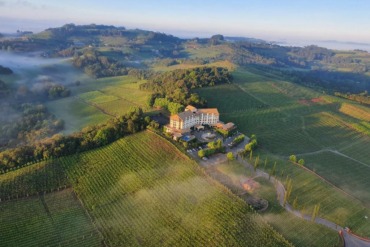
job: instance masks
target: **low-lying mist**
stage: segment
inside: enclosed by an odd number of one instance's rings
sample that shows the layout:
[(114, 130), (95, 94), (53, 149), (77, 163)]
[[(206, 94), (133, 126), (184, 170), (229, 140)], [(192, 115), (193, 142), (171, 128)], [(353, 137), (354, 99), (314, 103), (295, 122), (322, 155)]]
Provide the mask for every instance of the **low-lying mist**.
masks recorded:
[(1, 51), (0, 52), (0, 65), (12, 69), (16, 77), (19, 78), (15, 82), (20, 85), (25, 85), (32, 88), (32, 84), (37, 83), (47, 78), (47, 80), (67, 86), (72, 85), (79, 80), (86, 79), (86, 76), (82, 72), (75, 68), (73, 66), (68, 59), (64, 58), (44, 58), (40, 56), (40, 53), (27, 53), (23, 54)]
[(12, 75), (0, 75), (0, 80), (6, 83), (1, 84), (2, 89), (0, 96), (0, 150), (7, 147), (11, 147), (47, 135), (52, 134), (61, 129), (59, 122), (44, 106), (45, 102), (59, 98), (68, 97), (73, 89), (78, 86), (81, 81), (86, 81), (88, 78), (84, 73), (75, 68), (68, 59), (52, 58), (43, 58), (40, 53), (26, 53), (22, 54), (9, 52), (0, 51), (0, 65), (9, 68), (13, 71)]

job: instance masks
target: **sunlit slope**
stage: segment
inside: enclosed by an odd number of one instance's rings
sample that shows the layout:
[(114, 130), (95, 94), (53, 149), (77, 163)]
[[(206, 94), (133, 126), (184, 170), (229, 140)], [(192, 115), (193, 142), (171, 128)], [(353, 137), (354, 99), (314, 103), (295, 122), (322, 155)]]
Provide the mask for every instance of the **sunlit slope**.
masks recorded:
[[(368, 109), (349, 101), (325, 95), (298, 85), (247, 71), (240, 70), (234, 73), (234, 84), (200, 89), (199, 94), (208, 99), (208, 104), (219, 109), (222, 121), (231, 121), (236, 123), (239, 129), (248, 135), (257, 133), (259, 148), (255, 155), (259, 152), (263, 156), (277, 161), (278, 174), (282, 174), (281, 179), (285, 182), (287, 174), (294, 180), (293, 184), (292, 200), (297, 196), (303, 211), (310, 214), (315, 205), (321, 204), (320, 216), (327, 218), (340, 225), (348, 225), (365, 235), (370, 236), (370, 229), (364, 218), (369, 214), (370, 197), (368, 195), (368, 181), (370, 154), (370, 141), (368, 125), (364, 124), (367, 117)], [(306, 160), (306, 166), (328, 181), (331, 185), (314, 174), (292, 166), (287, 160), (292, 153)], [(266, 169), (272, 169), (274, 162), (270, 162)]]
[(28, 247), (33, 246), (81, 246), (86, 247), (101, 246), (101, 238), (93, 224), (78, 200), (70, 189), (67, 189), (62, 191), (39, 196), (3, 202), (0, 203), (0, 246)]
[(82, 154), (59, 160), (71, 179), (75, 190), (101, 230), (108, 244), (112, 246), (283, 246), (289, 245), (283, 239), (243, 202), (213, 180), (209, 178), (199, 169), (198, 165), (180, 152), (171, 144), (156, 135), (149, 132), (143, 132), (120, 140), (108, 146)]

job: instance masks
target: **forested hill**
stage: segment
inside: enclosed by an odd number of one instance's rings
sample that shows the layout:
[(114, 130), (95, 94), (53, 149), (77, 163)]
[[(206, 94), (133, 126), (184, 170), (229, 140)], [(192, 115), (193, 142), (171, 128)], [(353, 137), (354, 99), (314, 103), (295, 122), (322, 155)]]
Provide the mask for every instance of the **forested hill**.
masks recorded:
[[(182, 64), (189, 64), (193, 67), (226, 61), (236, 66), (254, 66), (263, 73), (271, 73), (280, 76), (284, 79), (329, 92), (353, 93), (357, 94), (366, 91), (370, 91), (370, 53), (361, 50), (345, 51), (333, 50), (312, 45), (304, 47), (287, 47), (252, 38), (228, 37), (218, 34), (208, 38), (181, 39), (167, 34), (157, 32), (102, 25), (81, 25), (67, 24), (61, 27), (48, 29), (42, 32), (35, 34), (27, 32), (20, 34), (19, 37), (0, 41), (0, 49), (9, 51), (24, 52), (43, 51), (42, 55), (46, 57), (74, 57), (74, 64), (89, 74), (98, 77), (124, 75), (135, 69), (149, 70), (158, 65), (170, 66)], [(102, 71), (96, 72), (100, 67)]]
[[(73, 56), (74, 50), (89, 47), (126, 47), (133, 48), (146, 45), (149, 46), (156, 46), (158, 50), (171, 51), (176, 50), (176, 46), (181, 43), (181, 39), (173, 36), (162, 33), (137, 29), (130, 30), (123, 27), (89, 24), (91, 25), (83, 25), (68, 24), (57, 28), (50, 28), (36, 34), (26, 32), (26, 34), (14, 39), (4, 40), (0, 42), (0, 49), (19, 52), (44, 51), (44, 55), (51, 56)], [(71, 49), (71, 52), (66, 52), (65, 49)], [(154, 47), (145, 47), (149, 49), (154, 49)]]

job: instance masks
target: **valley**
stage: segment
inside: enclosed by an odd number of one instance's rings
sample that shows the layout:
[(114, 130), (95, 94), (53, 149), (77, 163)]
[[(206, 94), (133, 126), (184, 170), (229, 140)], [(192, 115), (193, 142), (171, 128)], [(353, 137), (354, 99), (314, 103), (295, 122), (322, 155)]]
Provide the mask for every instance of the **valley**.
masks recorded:
[[(0, 182), (1, 238), (7, 246), (288, 246), (343, 246), (337, 230), (347, 227), (360, 236), (370, 239), (370, 196), (368, 192), (370, 168), (370, 109), (366, 102), (369, 85), (367, 68), (370, 57), (365, 51), (339, 51), (316, 47), (284, 47), (263, 43), (226, 41), (218, 35), (202, 39), (182, 39), (160, 33), (103, 26), (76, 26), (69, 24), (59, 28), (48, 30), (8, 44), (15, 53), (1, 52), (0, 64), (11, 69), (13, 74), (0, 76), (6, 96), (0, 99), (1, 123)], [(235, 123), (239, 131), (249, 137), (254, 134), (258, 137), (257, 149), (236, 160), (204, 166), (186, 151), (190, 146), (161, 131), (170, 115), (182, 111), (188, 104), (218, 109), (222, 121)], [(255, 197), (267, 201), (268, 205), (262, 212), (252, 208), (249, 199)], [(284, 187), (291, 192), (284, 200), (295, 212), (287, 210), (281, 205), (283, 193), (276, 193)], [(339, 227), (335, 230), (309, 219), (314, 213), (316, 219), (324, 219)], [(259, 187), (254, 191), (246, 191), (242, 183), (251, 178)], [(289, 160), (292, 154), (305, 161), (303, 166)], [(346, 73), (344, 81), (336, 82), (342, 73)], [(28, 125), (12, 124), (26, 120)], [(347, 92), (348, 85), (357, 85)]]

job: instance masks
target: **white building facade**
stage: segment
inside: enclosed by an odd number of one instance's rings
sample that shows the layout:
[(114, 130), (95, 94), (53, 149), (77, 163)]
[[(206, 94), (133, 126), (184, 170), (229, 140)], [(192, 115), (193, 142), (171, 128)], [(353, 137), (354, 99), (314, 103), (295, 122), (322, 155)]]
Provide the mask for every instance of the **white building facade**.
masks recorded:
[(198, 109), (192, 106), (187, 106), (184, 112), (170, 116), (170, 124), (166, 126), (166, 132), (177, 132), (184, 133), (190, 131), (190, 128), (199, 125), (208, 125), (215, 126), (219, 121), (219, 113), (217, 108), (212, 108)]

